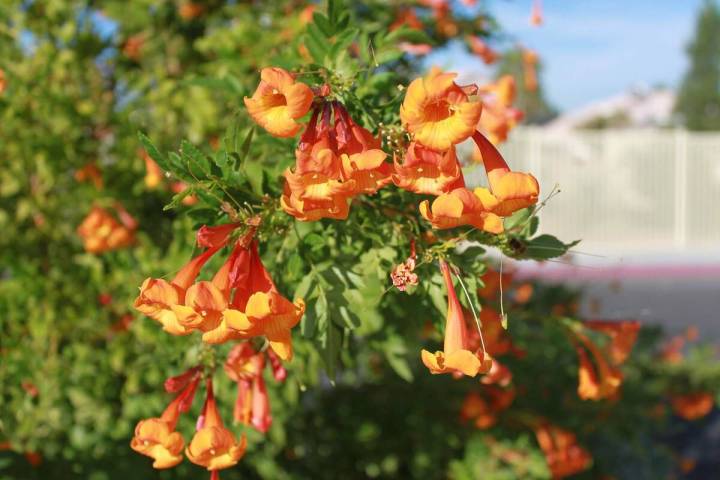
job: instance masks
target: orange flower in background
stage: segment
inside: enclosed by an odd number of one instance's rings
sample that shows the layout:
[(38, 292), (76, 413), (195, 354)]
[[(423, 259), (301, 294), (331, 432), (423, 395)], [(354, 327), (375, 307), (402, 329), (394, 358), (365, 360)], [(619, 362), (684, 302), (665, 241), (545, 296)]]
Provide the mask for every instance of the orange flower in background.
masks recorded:
[(307, 24), (311, 22), (315, 11), (316, 6), (311, 4), (303, 8), (298, 16), (298, 17), (303, 25)]
[(515, 397), (515, 393), (513, 389), (505, 389), (493, 386), (484, 387), (478, 392), (469, 392), (466, 396), (461, 407), (460, 416), (462, 422), (472, 421), (477, 429), (486, 429), (491, 427), (496, 424), (499, 413), (507, 409), (512, 403)]
[(539, 196), (539, 186), (537, 180), (531, 174), (511, 171), (509, 167), (497, 149), (488, 139), (478, 132), (474, 132), (473, 139), (478, 146), (487, 175), (490, 190), (499, 203), (492, 211), (498, 215), (504, 217), (510, 215), (516, 211), (536, 204)]
[(389, 27), (389, 31), (393, 31), (403, 26), (413, 29), (420, 30), (424, 30), (424, 25), (413, 8), (401, 8), (396, 13), (395, 20)]
[(392, 180), (398, 187), (411, 192), (422, 194), (440, 195), (453, 189), (465, 186), (464, 178), (453, 147), (444, 152), (438, 152), (430, 149), (417, 142), (412, 142), (408, 147), (402, 164), (395, 159), (395, 172), (392, 176)]
[(429, 148), (440, 151), (446, 151), (454, 145), (463, 141), (472, 135), (480, 118), (482, 107), (482, 102), (471, 102), (463, 89), (454, 82), (456, 74), (452, 73), (444, 73), (434, 67), (427, 76), (413, 80), (409, 86), (403, 103), (400, 110), (400, 116), (403, 124), (412, 135), (414, 140)]
[(683, 351), (685, 344), (685, 337), (678, 335), (676, 335), (667, 340), (663, 346), (660, 355), (663, 361), (672, 364), (680, 363), (684, 357)]
[(145, 35), (142, 33), (138, 33), (127, 38), (127, 39), (123, 46), (122, 51), (125, 56), (130, 59), (134, 61), (139, 61), (141, 57), (143, 48), (145, 44)]
[(523, 49), (522, 53), (523, 67), (523, 72), (525, 88), (529, 91), (536, 91), (538, 87), (537, 68), (538, 60), (538, 56), (534, 51), (527, 49)]
[(610, 337), (610, 343), (606, 350), (611, 361), (616, 365), (620, 365), (626, 361), (637, 339), (640, 327), (639, 321), (614, 321), (592, 320), (590, 321), (585, 321), (584, 325), (592, 330), (602, 333)]
[(219, 470), (229, 468), (237, 464), (244, 454), (246, 449), (246, 439), (244, 435), (238, 442), (233, 433), (225, 427), (218, 411), (212, 388), (212, 382), (208, 381), (208, 393), (201, 417), (198, 422), (198, 429), (186, 450), (186, 455), (191, 462), (204, 467), (210, 471)]
[(536, 437), (541, 449), (545, 455), (547, 464), (554, 479), (561, 479), (581, 472), (589, 468), (592, 463), (592, 457), (587, 450), (580, 446), (577, 442), (576, 436), (571, 432), (545, 422), (542, 422), (535, 427)]
[(485, 385), (497, 385), (501, 387), (507, 387), (512, 382), (512, 373), (507, 366), (494, 359), (492, 367), (488, 373), (480, 379), (481, 383)]
[(531, 298), (535, 289), (531, 283), (525, 283), (518, 286), (515, 291), (514, 296), (514, 301), (519, 304), (524, 304), (528, 302)]
[(114, 210), (115, 215), (102, 207), (94, 206), (77, 229), (78, 234), (82, 238), (85, 250), (90, 253), (102, 253), (127, 247), (135, 243), (135, 231), (137, 227), (137, 222), (119, 203), (115, 203)]
[(461, 305), (456, 295), (452, 281), (451, 274), (447, 263), (441, 260), (440, 266), (448, 293), (448, 311), (446, 320), (444, 344), (443, 351), (437, 351), (433, 353), (423, 349), (421, 353), (422, 361), (432, 374), (454, 373), (473, 377), (480, 373), (487, 373), (492, 366), (492, 358), (481, 348), (474, 351), (469, 350), (469, 339)]
[(162, 182), (164, 177), (163, 172), (159, 165), (149, 156), (145, 150), (139, 150), (140, 154), (144, 161), (146, 169), (146, 174), (144, 178), (144, 182), (147, 188), (153, 189), (159, 186)]
[(190, 1), (181, 4), (178, 10), (178, 13), (180, 17), (186, 20), (191, 20), (200, 16), (204, 11), (204, 5)]
[(187, 411), (190, 407), (200, 378), (197, 371), (192, 371), (192, 377), (188, 377), (183, 389), (168, 406), (160, 417), (141, 420), (135, 428), (135, 434), (130, 444), (132, 449), (154, 459), (153, 467), (157, 469), (164, 469), (174, 467), (182, 461), (183, 457), (184, 440), (181, 434), (175, 430), (180, 413)]
[[(188, 185), (184, 182), (179, 181), (171, 183), (170, 188), (173, 193), (177, 194), (182, 192), (188, 188)], [(182, 200), (182, 204), (187, 206), (191, 206), (197, 203), (198, 199), (196, 195), (186, 195)]]
[(531, 11), (530, 24), (533, 26), (541, 26), (543, 23), (542, 0), (533, 0), (532, 10)]
[(2, 95), (6, 89), (7, 85), (6, 75), (4, 70), (0, 68), (0, 95)]
[(523, 112), (512, 107), (516, 96), (515, 79), (509, 75), (504, 75), (494, 82), (479, 87), (479, 94), (483, 102), (484, 107), (478, 128), (486, 134), (491, 142), (496, 145), (505, 141), (510, 130), (520, 122), (524, 116)]
[(492, 64), (496, 62), (498, 58), (498, 54), (492, 49), (487, 45), (487, 43), (477, 36), (469, 36), (465, 38), (472, 52), (472, 53), (476, 55), (482, 59), (484, 63), (488, 65)]
[(440, 195), (431, 204), (426, 200), (421, 203), (419, 208), (422, 215), (426, 220), (430, 221), (433, 227), (439, 229), (447, 229), (465, 225), (471, 225), (479, 229), (493, 233), (501, 233), (503, 229), (502, 220), (492, 212), (498, 201), (485, 189), (478, 188), (474, 192), (466, 188), (459, 188), (450, 192)]
[(314, 97), (311, 89), (306, 85), (296, 81), (291, 74), (280, 68), (272, 67), (261, 70), (261, 81), (252, 97), (245, 97), (244, 101), (250, 115), (256, 122), (271, 134), (278, 137), (292, 137), (300, 130), (301, 126), (296, 120), (308, 113)]
[[(488, 306), (484, 306), (479, 314), (482, 328), (482, 333), (486, 350), (492, 357), (504, 355), (513, 351), (513, 345), (510, 337), (507, 331), (502, 327), (502, 319), (500, 313)], [(475, 341), (479, 343), (479, 336)]]
[(601, 350), (586, 336), (579, 332), (574, 332), (578, 342), (576, 346), (579, 362), (579, 374), (578, 396), (584, 400), (616, 399), (619, 393), (619, 389), (622, 384), (623, 376), (619, 369), (609, 363)]
[(673, 410), (677, 415), (686, 420), (696, 420), (705, 416), (713, 409), (715, 401), (713, 394), (706, 392), (695, 392), (681, 395), (676, 395), (671, 398), (671, 403)]
[(480, 278), (483, 284), (483, 287), (478, 288), (478, 295), (485, 300), (496, 300), (500, 290), (502, 281), (502, 290), (508, 290), (512, 282), (513, 274), (505, 272), (501, 275), (498, 271), (488, 268), (485, 274), (483, 274)]
[(80, 169), (76, 171), (74, 177), (79, 182), (92, 182), (95, 187), (100, 191), (103, 187), (104, 183), (103, 182), (102, 175), (100, 170), (95, 162), (89, 162), (84, 166)]

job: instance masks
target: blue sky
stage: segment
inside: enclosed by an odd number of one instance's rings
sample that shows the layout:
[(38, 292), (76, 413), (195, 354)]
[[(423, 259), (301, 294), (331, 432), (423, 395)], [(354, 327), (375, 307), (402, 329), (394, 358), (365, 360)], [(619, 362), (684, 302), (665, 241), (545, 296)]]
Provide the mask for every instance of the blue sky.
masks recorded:
[[(543, 82), (550, 101), (559, 109), (568, 109), (621, 92), (632, 86), (664, 84), (670, 86), (677, 86), (687, 67), (685, 48), (692, 36), (697, 14), (703, 0), (543, 0), (545, 23), (541, 28), (531, 27), (528, 22), (531, 0), (481, 0), (494, 14), (510, 37), (505, 44), (512, 45), (516, 40), (537, 51), (545, 63)], [(451, 58), (460, 65), (467, 66), (468, 59), (459, 53), (459, 49), (452, 49)]]

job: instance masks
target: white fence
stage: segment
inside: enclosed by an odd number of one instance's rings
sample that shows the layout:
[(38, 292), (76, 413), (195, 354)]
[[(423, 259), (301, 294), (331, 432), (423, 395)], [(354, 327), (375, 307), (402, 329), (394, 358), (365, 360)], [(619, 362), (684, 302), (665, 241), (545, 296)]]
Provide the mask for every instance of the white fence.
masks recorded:
[[(541, 229), (566, 240), (583, 239), (583, 250), (588, 248), (631, 252), (720, 251), (720, 133), (693, 133), (680, 130), (641, 130), (557, 131), (528, 127), (515, 129), (501, 150), (513, 170), (532, 172), (539, 180), (542, 198), (557, 184), (561, 191), (541, 212)], [(465, 174), (470, 185), (484, 182), (482, 167), (470, 168)]]

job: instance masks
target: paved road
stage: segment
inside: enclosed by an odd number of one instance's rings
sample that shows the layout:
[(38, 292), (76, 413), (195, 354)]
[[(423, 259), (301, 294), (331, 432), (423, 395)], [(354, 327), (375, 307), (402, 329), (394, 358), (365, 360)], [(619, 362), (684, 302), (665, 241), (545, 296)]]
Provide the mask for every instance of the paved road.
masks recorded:
[(549, 263), (519, 262), (516, 266), (519, 275), (584, 287), (586, 294), (580, 307), (585, 318), (636, 319), (649, 323), (662, 325), (670, 333), (676, 333), (691, 325), (697, 326), (702, 338), (720, 340), (720, 253), (692, 257), (668, 254), (663, 256), (625, 256), (609, 255), (601, 257), (574, 256), (571, 263)]

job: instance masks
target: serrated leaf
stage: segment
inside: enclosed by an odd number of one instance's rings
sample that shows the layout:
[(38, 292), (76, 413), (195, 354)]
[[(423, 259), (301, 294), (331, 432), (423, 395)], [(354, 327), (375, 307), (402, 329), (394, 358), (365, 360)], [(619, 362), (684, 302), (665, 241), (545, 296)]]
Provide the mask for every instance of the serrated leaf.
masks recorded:
[(163, 170), (167, 171), (171, 171), (171, 167), (168, 161), (159, 151), (148, 137), (141, 132), (138, 132), (138, 137), (145, 151)]

